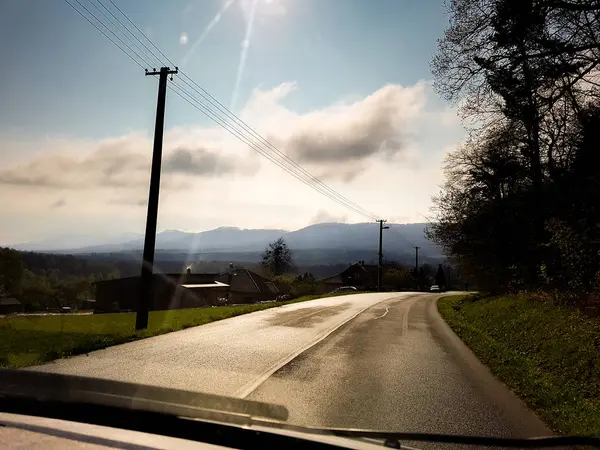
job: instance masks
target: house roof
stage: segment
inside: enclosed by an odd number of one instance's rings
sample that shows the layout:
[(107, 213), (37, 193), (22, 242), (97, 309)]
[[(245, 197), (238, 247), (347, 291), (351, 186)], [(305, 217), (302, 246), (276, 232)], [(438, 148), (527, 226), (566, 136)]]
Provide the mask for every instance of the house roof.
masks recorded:
[(328, 277), (317, 280), (317, 282), (326, 283), (343, 283), (342, 276), (345, 272), (352, 268), (358, 268), (363, 271), (368, 273), (369, 272), (377, 271), (378, 267), (377, 265), (361, 264), (357, 262), (350, 265), (347, 268), (336, 274)]
[(218, 277), (218, 278), (222, 279), (230, 274), (235, 275), (241, 273), (246, 274), (256, 288), (258, 292), (265, 293), (272, 293), (276, 294), (279, 293), (279, 290), (275, 284), (270, 280), (255, 272), (251, 271), (247, 269), (233, 269), (233, 270), (225, 272)]
[(316, 281), (316, 282), (321, 283), (328, 283), (343, 284), (343, 281), (341, 277), (341, 273), (339, 273), (328, 277), (317, 280)]
[(363, 264), (361, 265), (357, 263), (354, 265), (358, 265), (366, 272), (370, 272), (378, 270), (378, 266), (377, 265)]
[(218, 281), (213, 282), (215, 283), (199, 284), (183, 284), (182, 287), (191, 289), (200, 288), (218, 288), (229, 287), (229, 285)]
[[(217, 273), (189, 273), (191, 274), (183, 273), (153, 273), (154, 278), (166, 278), (172, 280), (177, 280), (181, 283), (191, 284), (206, 283), (212, 283), (220, 275)], [(124, 280), (140, 279), (140, 276), (130, 276), (132, 277), (127, 277), (104, 280), (97, 281), (93, 284), (101, 284), (121, 281)]]
[(248, 274), (253, 278), (254, 283), (258, 285), (260, 292), (268, 292), (276, 294), (280, 292), (276, 285), (272, 281), (265, 277), (257, 273), (247, 270)]
[(8, 297), (3, 297), (1, 298), (0, 299), (0, 305), (2, 306), (17, 305), (21, 305), (21, 304), (16, 298)]

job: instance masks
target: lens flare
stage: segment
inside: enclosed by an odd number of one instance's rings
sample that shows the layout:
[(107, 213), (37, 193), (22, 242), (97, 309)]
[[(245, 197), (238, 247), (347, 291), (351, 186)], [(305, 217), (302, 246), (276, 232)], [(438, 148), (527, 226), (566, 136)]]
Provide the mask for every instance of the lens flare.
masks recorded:
[(223, 6), (217, 13), (213, 19), (208, 23), (199, 37), (190, 47), (188, 51), (182, 59), (181, 66), (185, 67), (189, 60), (192, 55), (196, 49), (206, 38), (214, 27), (221, 19), (224, 13), (228, 10), (235, 0), (228, 0)]
[(246, 63), (248, 51), (249, 49), (252, 35), (253, 27), (255, 19), (258, 0), (253, 0), (252, 3), (249, 16), (247, 23), (245, 36), (241, 46), (242, 48), (240, 56), (240, 60), (237, 71), (236, 79), (231, 99), (230, 108), (233, 111), (236, 106), (239, 94), (239, 89)]

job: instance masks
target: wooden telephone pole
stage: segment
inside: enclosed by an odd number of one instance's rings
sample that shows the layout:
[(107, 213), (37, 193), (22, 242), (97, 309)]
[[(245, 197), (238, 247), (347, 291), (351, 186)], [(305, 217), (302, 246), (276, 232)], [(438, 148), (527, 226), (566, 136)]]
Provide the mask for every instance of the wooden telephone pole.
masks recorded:
[(382, 275), (382, 267), (383, 259), (382, 246), (382, 242), (383, 230), (390, 227), (382, 225), (387, 221), (382, 219), (377, 221), (379, 224), (379, 243), (378, 260), (377, 287), (377, 291), (381, 293)]
[(146, 329), (148, 325), (148, 314), (152, 296), (153, 272), (159, 195), (162, 155), (167, 79), (169, 75), (178, 73), (178, 67), (172, 70), (168, 67), (162, 67), (158, 72), (154, 68), (152, 72), (145, 70), (145, 75), (159, 75), (159, 80), (156, 117), (152, 160), (145, 235), (140, 283), (139, 301), (136, 316), (136, 330)]
[(418, 291), (420, 288), (419, 267), (419, 251), (420, 247), (419, 246), (415, 246), (415, 272), (415, 277), (416, 287)]

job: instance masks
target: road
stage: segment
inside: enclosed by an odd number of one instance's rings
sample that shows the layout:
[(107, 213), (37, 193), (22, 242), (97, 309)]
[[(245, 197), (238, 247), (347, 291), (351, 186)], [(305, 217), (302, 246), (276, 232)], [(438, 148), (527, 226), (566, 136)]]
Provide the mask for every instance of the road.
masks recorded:
[(131, 343), (36, 367), (33, 370), (81, 375), (235, 396), (285, 405), (290, 413), (290, 422), (304, 425), (343, 427), (515, 437), (549, 435), (549, 431), (507, 388), (497, 381), (450, 330), (440, 317), (435, 306), (436, 294), (382, 293), (335, 297), (288, 305)]

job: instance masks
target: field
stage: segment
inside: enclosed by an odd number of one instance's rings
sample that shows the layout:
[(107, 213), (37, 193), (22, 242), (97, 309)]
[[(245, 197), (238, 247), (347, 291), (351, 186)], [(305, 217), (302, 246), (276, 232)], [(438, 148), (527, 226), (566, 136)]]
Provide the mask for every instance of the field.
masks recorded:
[(252, 312), (280, 306), (287, 304), (315, 299), (320, 296), (306, 296), (289, 301), (247, 305), (225, 306), (150, 312), (148, 330), (135, 332), (135, 313), (125, 313), (90, 315), (17, 316), (0, 318), (0, 367), (16, 368), (43, 363), (59, 358), (80, 354), (114, 345), (183, 329)]
[(527, 403), (541, 418), (557, 432), (565, 434), (589, 434), (600, 436), (600, 320), (596, 317), (590, 317), (575, 309), (557, 305), (534, 296), (521, 295), (478, 299), (474, 297), (455, 296), (439, 299), (438, 309), (446, 321), (465, 343), (492, 372)]

